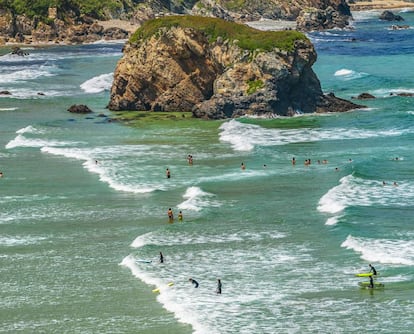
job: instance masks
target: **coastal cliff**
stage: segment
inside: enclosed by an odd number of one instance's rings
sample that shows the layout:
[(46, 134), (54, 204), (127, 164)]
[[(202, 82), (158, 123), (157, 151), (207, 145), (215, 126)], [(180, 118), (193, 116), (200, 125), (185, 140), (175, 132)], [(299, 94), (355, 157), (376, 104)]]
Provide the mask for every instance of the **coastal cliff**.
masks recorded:
[(310, 41), (303, 34), (295, 31), (263, 32), (246, 26), (214, 18), (187, 16), (176, 16), (149, 21), (137, 30), (125, 47), (123, 56), (116, 67), (108, 108), (117, 111), (131, 110), (150, 111), (192, 111), (195, 117), (213, 119), (237, 117), (249, 114), (254, 115), (293, 115), (297, 113), (328, 112), (340, 112), (361, 107), (350, 102), (323, 93), (318, 79), (311, 68), (316, 59), (316, 53)]
[[(140, 0), (136, 1), (124, 0), (103, 0), (98, 2), (90, 0), (75, 0), (68, 2), (47, 2), (40, 0), (34, 0), (22, 6), (21, 1), (15, 0), (4, 1), (0, 0), (0, 45), (8, 42), (21, 43), (40, 43), (44, 42), (65, 43), (81, 43), (90, 42), (102, 39), (120, 39), (127, 38), (133, 29), (150, 19), (171, 15), (190, 15), (221, 18), (229, 21), (240, 22), (254, 21), (262, 18), (297, 22), (297, 29), (303, 31), (329, 29), (336, 27), (342, 28), (346, 27), (351, 16), (349, 7), (345, 0), (203, 0)], [(115, 25), (104, 28), (103, 22), (112, 22), (117, 20)]]

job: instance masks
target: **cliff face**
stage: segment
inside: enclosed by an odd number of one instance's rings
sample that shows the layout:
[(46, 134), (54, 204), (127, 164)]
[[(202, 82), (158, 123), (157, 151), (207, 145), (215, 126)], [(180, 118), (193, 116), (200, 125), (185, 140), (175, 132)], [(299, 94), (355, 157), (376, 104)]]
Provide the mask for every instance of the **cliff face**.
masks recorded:
[(173, 29), (163, 31), (160, 36), (154, 36), (137, 48), (128, 44), (124, 49), (124, 56), (118, 64), (115, 73), (115, 79), (112, 87), (109, 108), (113, 110), (142, 110), (165, 111), (190, 111), (195, 104), (211, 97), (213, 93), (213, 83), (219, 73), (223, 73), (223, 67), (214, 57), (206, 37), (199, 31), (187, 29), (171, 28)]
[[(248, 50), (239, 46), (237, 41), (219, 37), (210, 42), (205, 33), (197, 29), (178, 27), (164, 27), (148, 38), (127, 44), (124, 50), (124, 55), (118, 64), (115, 72), (110, 101), (108, 107), (112, 110), (183, 111), (192, 111), (196, 117), (207, 118), (221, 118), (236, 117), (248, 114), (291, 115), (297, 112), (329, 112), (350, 110), (359, 107), (354, 104), (322, 93), (319, 80), (311, 68), (316, 59), (316, 53), (310, 41), (305, 38), (296, 39), (291, 51), (274, 48), (269, 51)], [(291, 32), (279, 32), (287, 35)]]

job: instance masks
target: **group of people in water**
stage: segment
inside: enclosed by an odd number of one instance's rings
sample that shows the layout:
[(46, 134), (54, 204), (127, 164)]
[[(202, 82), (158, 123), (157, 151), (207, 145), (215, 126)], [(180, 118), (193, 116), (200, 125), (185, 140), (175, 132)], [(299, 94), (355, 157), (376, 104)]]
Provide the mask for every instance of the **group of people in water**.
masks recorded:
[[(167, 209), (167, 214), (169, 223), (173, 223), (174, 221), (174, 214), (172, 208)], [(217, 295), (222, 293), (222, 286), (221, 279), (217, 279), (217, 284), (216, 291)], [(199, 282), (192, 278), (189, 278), (189, 281), (193, 284), (194, 288), (198, 288), (199, 286)], [(193, 156), (189, 154), (188, 153), (187, 160), (189, 165), (193, 165)], [(159, 261), (162, 265), (164, 262), (164, 257), (162, 252), (160, 252), (159, 255)], [(171, 172), (169, 168), (166, 168), (166, 175), (167, 179), (171, 179)], [(181, 210), (180, 210), (178, 214), (178, 220), (181, 221), (183, 220), (183, 214)], [(242, 169), (245, 169), (244, 163), (242, 163)]]
[[(174, 221), (174, 215), (172, 209), (173, 208), (169, 208), (167, 212), (169, 223), (173, 223)], [(183, 220), (183, 214), (181, 210), (180, 210), (178, 214), (178, 220), (181, 221)]]
[[(221, 280), (219, 277), (217, 280), (216, 294), (221, 294), (222, 292), (222, 285)], [(189, 281), (193, 284), (194, 288), (198, 288), (199, 286), (199, 282), (192, 278), (189, 278)], [(164, 262), (164, 256), (162, 252), (160, 250), (159, 257), (159, 261), (162, 265)]]
[[(221, 294), (222, 292), (222, 286), (221, 279), (217, 279), (216, 295), (217, 294)], [(189, 280), (194, 286), (194, 288), (198, 288), (199, 286), (199, 282), (192, 278), (189, 278)]]
[[(167, 212), (169, 224), (174, 222), (174, 216), (173, 212), (171, 208), (169, 208)], [(193, 156), (190, 154), (188, 154), (187, 159), (189, 165), (193, 165)], [(166, 178), (169, 179), (171, 178), (171, 172), (169, 168), (166, 168)], [(179, 222), (183, 220), (183, 215), (182, 211), (179, 211), (178, 218)]]

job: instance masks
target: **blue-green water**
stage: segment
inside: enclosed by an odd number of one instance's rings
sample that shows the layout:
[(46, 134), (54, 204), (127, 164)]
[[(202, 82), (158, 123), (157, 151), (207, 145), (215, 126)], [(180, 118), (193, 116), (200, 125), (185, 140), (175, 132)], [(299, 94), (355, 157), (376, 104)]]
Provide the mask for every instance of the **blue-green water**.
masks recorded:
[[(412, 141), (414, 137), (414, 97), (393, 96), (389, 93), (414, 92), (413, 29), (393, 31), (377, 19), (378, 13), (357, 13), (353, 31), (335, 31), (310, 35), (318, 51), (318, 61), (314, 66), (324, 90), (348, 99), (366, 91), (378, 97), (364, 102), (368, 108), (348, 113), (267, 120), (245, 119), (221, 122), (189, 121), (170, 121), (133, 128), (107, 120), (111, 113), (106, 109), (113, 70), (121, 55), (122, 44), (107, 44), (29, 49), (30, 56), (22, 58), (5, 55), (0, 57), (0, 90), (9, 90), (13, 95), (0, 97), (0, 170), (5, 174), (0, 180), (0, 275), (1, 279), (0, 308), (0, 333), (354, 333), (358, 332), (411, 333), (414, 320), (414, 233), (413, 222), (414, 178)], [(360, 290), (355, 273), (367, 271), (369, 262), (381, 273), (377, 280), (385, 284), (384, 290)], [(65, 110), (73, 103), (85, 103), (95, 112), (90, 116), (71, 114)], [(168, 224), (167, 211), (170, 206), (176, 215), (183, 211), (184, 220)], [(407, 24), (414, 25), (414, 12), (403, 12)], [(223, 281), (223, 294), (215, 294), (217, 277)], [(188, 280), (191, 276), (201, 284), (196, 290)], [(157, 261), (160, 250), (166, 259), (162, 265)], [(187, 154), (194, 155), (194, 164), (189, 166)], [(171, 179), (165, 177), (166, 167), (171, 170)], [(311, 159), (312, 165), (304, 166), (304, 159)], [(296, 156), (297, 164), (292, 167), (291, 158)], [(239, 169), (243, 161), (247, 170)]]

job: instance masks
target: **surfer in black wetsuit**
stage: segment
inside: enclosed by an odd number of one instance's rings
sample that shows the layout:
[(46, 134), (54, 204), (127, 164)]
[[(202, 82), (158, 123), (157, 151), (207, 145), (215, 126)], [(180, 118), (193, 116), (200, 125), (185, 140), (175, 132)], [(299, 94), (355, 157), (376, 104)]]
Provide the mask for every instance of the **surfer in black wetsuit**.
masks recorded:
[(189, 280), (194, 286), (194, 288), (198, 288), (199, 284), (197, 281), (191, 278), (189, 278)]
[(371, 276), (369, 276), (370, 281), (369, 286), (369, 288), (374, 288), (374, 284), (373, 277)]
[(369, 263), (370, 271), (371, 273), (372, 271), (373, 275), (377, 275), (377, 272), (375, 268), (370, 264)]
[(160, 252), (159, 261), (160, 263), (164, 263), (164, 258), (162, 252)]
[(217, 294), (221, 294), (222, 292), (222, 286), (221, 279), (217, 279), (217, 287), (216, 292)]

